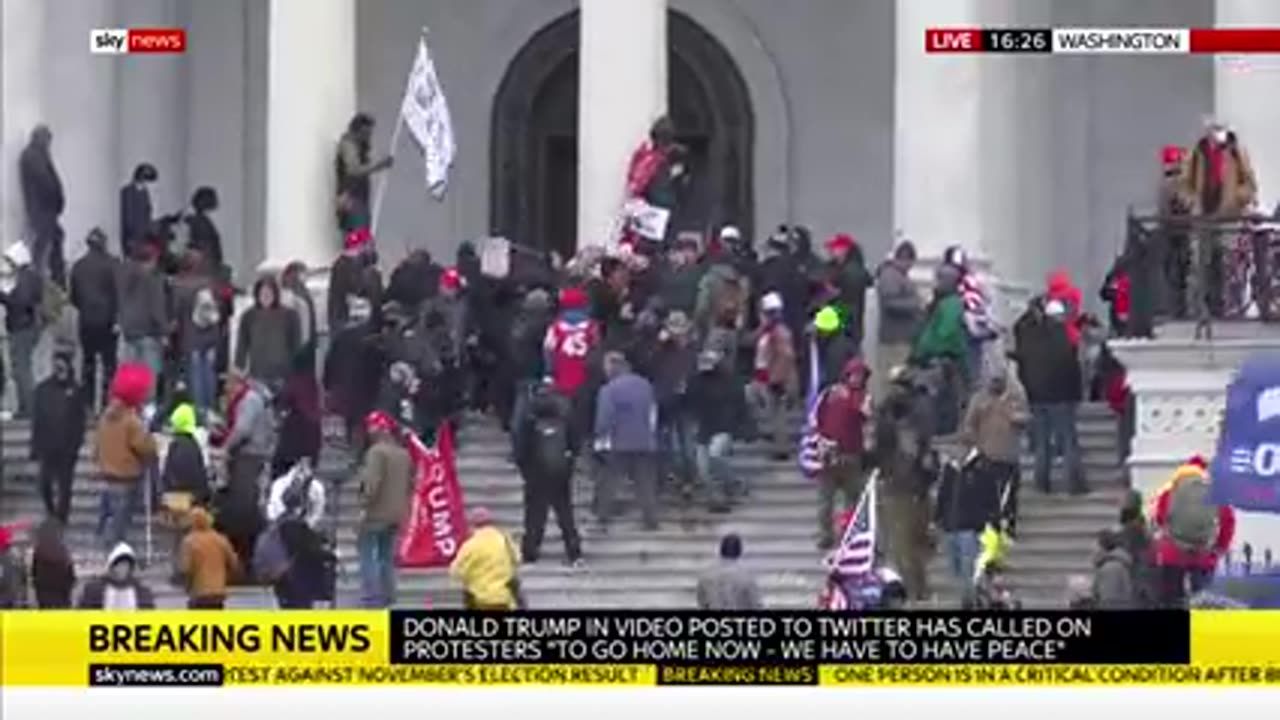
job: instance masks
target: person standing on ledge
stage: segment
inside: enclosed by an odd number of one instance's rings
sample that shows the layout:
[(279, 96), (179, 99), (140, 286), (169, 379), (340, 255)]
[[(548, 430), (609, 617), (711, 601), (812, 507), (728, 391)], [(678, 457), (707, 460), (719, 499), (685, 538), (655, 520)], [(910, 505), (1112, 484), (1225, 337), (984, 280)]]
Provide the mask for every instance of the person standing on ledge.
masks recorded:
[(392, 166), (393, 159), (389, 156), (375, 162), (370, 160), (372, 138), (375, 122), (371, 115), (359, 112), (350, 121), (339, 142), (335, 161), (337, 196), (336, 214), (339, 227), (344, 233), (370, 225), (371, 175)]
[(29, 142), (20, 155), (19, 172), (27, 222), (33, 234), (32, 252), (35, 265), (55, 282), (65, 288), (65, 263), (63, 255), (64, 232), (58, 220), (66, 206), (62, 183), (51, 156), (52, 134), (46, 125), (40, 124), (33, 129)]

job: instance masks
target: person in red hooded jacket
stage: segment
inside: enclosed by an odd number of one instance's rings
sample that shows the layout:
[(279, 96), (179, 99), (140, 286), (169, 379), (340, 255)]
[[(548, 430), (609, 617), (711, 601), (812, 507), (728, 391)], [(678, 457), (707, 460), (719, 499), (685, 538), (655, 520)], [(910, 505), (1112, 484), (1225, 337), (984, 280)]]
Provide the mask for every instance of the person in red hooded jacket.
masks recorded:
[(863, 425), (870, 415), (870, 399), (867, 393), (867, 383), (871, 373), (861, 357), (854, 357), (845, 363), (839, 381), (831, 384), (820, 396), (815, 414), (818, 433), (830, 443), (829, 454), (824, 460), (819, 479), (819, 548), (828, 549), (836, 544), (835, 529), (832, 524), (836, 492), (843, 493), (845, 509), (853, 509), (861, 496), (865, 480), (863, 473), (864, 438)]
[(1073, 347), (1079, 348), (1081, 337), (1081, 331), (1080, 327), (1083, 303), (1083, 295), (1080, 289), (1073, 284), (1068, 273), (1065, 269), (1059, 269), (1048, 275), (1046, 296), (1047, 300), (1059, 300), (1066, 308), (1065, 326)]
[(1183, 607), (1189, 594), (1195, 594), (1209, 585), (1219, 560), (1228, 550), (1234, 537), (1236, 522), (1234, 511), (1229, 505), (1216, 506), (1209, 503), (1209, 479), (1206, 460), (1195, 455), (1176, 470), (1168, 483), (1159, 490), (1153, 498), (1150, 514), (1155, 531), (1154, 555), (1159, 577), (1159, 602), (1166, 607)]

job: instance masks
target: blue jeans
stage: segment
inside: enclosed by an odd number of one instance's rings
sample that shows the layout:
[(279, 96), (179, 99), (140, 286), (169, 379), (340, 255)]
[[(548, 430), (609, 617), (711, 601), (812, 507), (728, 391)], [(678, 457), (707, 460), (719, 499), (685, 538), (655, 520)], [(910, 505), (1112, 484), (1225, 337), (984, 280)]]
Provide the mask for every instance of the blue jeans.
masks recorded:
[(360, 530), (357, 539), (357, 545), (362, 595), (362, 606), (366, 608), (390, 608), (394, 602), (396, 590), (396, 580), (394, 558), (395, 541), (397, 532), (395, 528), (372, 530)]
[(209, 410), (214, 407), (217, 392), (216, 365), (216, 348), (192, 351), (187, 358), (187, 384), (199, 416), (202, 420), (206, 417)]
[(706, 444), (700, 444), (697, 449), (697, 460), (700, 478), (708, 499), (715, 503), (728, 501), (734, 494), (745, 494), (745, 487), (735, 487), (734, 480), (728, 461), (729, 457), (732, 453), (732, 435), (728, 433), (716, 433)]
[(695, 438), (694, 425), (687, 417), (678, 416), (661, 420), (658, 427), (659, 455), (659, 482), (663, 484), (669, 476), (674, 474), (679, 482), (692, 482), (696, 480)]
[(103, 532), (104, 545), (108, 551), (126, 540), (128, 530), (135, 512), (138, 499), (137, 481), (127, 482), (111, 480), (103, 491), (102, 506), (103, 517), (99, 527)]
[(970, 531), (944, 533), (945, 548), (950, 568), (954, 576), (960, 581), (966, 592), (972, 586), (976, 561), (980, 549), (978, 536), (976, 532)]
[(153, 377), (153, 386), (148, 397), (154, 397), (156, 392), (155, 383), (159, 380), (163, 367), (163, 346), (160, 338), (144, 337), (133, 339), (123, 339), (119, 360), (122, 363), (137, 363), (145, 365), (151, 370)]
[(10, 350), (10, 365), (17, 397), (17, 414), (21, 417), (29, 417), (32, 411), (35, 386), (33, 364), (35, 350), (40, 334), (38, 328), (33, 327), (10, 332), (9, 336)]
[(1034, 479), (1038, 488), (1046, 492), (1051, 489), (1050, 472), (1055, 448), (1062, 453), (1071, 491), (1082, 491), (1085, 486), (1081, 465), (1077, 434), (1076, 415), (1077, 407), (1074, 403), (1034, 404), (1032, 408), (1032, 434), (1034, 459)]

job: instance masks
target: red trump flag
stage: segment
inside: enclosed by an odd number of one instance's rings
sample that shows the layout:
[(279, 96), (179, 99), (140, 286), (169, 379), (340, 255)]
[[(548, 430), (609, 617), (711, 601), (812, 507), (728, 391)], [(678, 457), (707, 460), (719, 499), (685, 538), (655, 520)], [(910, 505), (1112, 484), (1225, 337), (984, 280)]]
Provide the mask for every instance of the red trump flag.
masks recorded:
[(417, 568), (446, 567), (451, 563), (467, 534), (464, 499), (457, 475), (454, 445), (451, 426), (444, 422), (438, 430), (436, 447), (427, 447), (416, 434), (410, 431), (406, 431), (406, 445), (414, 464), (416, 475), (416, 484), (408, 517), (399, 539), (396, 556), (397, 564), (401, 567)]

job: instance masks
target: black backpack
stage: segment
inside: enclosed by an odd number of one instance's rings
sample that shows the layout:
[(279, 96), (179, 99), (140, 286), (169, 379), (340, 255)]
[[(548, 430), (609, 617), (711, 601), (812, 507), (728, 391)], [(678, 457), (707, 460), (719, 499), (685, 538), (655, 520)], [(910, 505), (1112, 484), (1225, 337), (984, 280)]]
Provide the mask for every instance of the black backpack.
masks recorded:
[(545, 473), (555, 475), (569, 474), (572, 467), (572, 449), (569, 441), (567, 424), (560, 416), (536, 417), (533, 425), (534, 435), (532, 439), (533, 447), (533, 456), (538, 468)]

